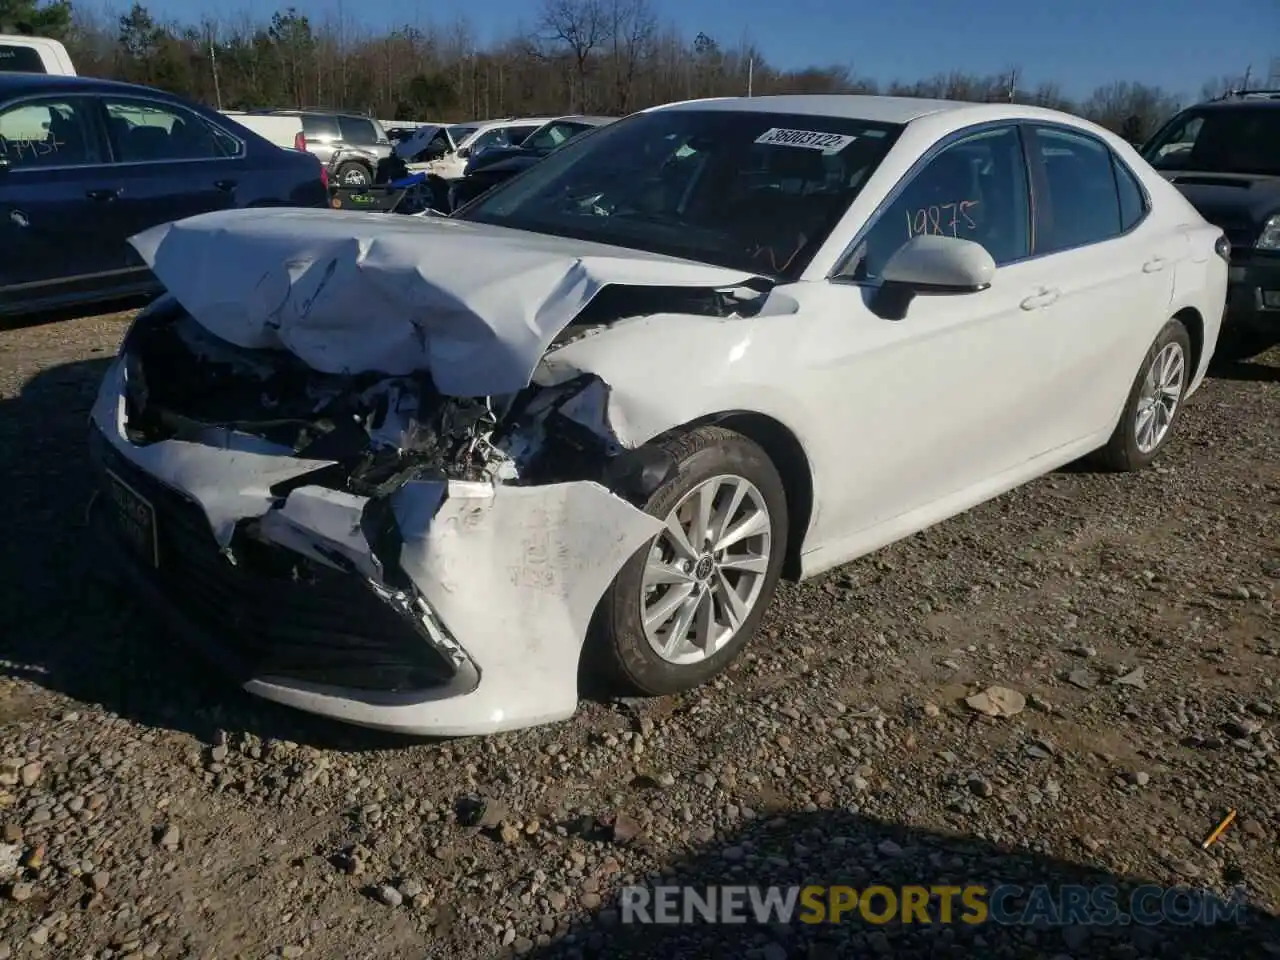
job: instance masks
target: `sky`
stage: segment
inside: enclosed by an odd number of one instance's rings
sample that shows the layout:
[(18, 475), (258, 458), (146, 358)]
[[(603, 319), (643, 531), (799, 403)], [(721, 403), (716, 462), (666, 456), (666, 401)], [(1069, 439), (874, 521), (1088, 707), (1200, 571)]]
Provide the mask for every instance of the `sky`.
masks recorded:
[[(989, 75), (1019, 64), (1028, 84), (1056, 81), (1068, 96), (1083, 97), (1097, 86), (1121, 79), (1153, 84), (1194, 97), (1208, 78), (1241, 73), (1252, 63), (1254, 77), (1265, 83), (1272, 58), (1280, 58), (1280, 0), (1069, 0), (1059, 3), (1007, 0), (649, 0), (661, 19), (673, 23), (691, 37), (702, 30), (728, 48), (748, 37), (776, 67), (838, 64), (881, 81), (918, 78), (955, 70)], [(500, 39), (536, 23), (540, 0), (293, 0), (293, 5), (317, 21), (341, 16), (372, 29), (417, 22), (451, 23), (460, 17), (467, 19), (479, 41)], [(198, 20), (203, 14), (236, 21), (249, 9), (257, 17), (269, 16), (271, 4), (241, 0), (153, 0), (146, 4), (160, 19)]]

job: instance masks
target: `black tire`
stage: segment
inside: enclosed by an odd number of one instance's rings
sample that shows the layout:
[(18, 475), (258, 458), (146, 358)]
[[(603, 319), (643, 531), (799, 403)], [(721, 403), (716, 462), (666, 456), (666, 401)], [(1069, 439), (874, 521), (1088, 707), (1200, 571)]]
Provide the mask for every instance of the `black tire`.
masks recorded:
[(740, 434), (720, 427), (704, 426), (654, 443), (669, 453), (677, 466), (669, 479), (650, 495), (643, 508), (651, 515), (664, 519), (683, 497), (701, 483), (718, 475), (735, 475), (747, 480), (759, 490), (772, 521), (770, 556), (761, 593), (734, 637), (712, 656), (692, 664), (679, 665), (663, 660), (648, 642), (643, 627), (640, 602), (644, 571), (653, 542), (646, 543), (620, 570), (596, 610), (586, 665), (603, 670), (604, 678), (626, 688), (626, 692), (644, 695), (666, 695), (694, 688), (724, 670), (754, 635), (775, 591), (784, 558), (788, 532), (787, 502), (783, 482), (769, 457), (757, 444)]
[(348, 161), (340, 164), (335, 173), (335, 178), (339, 187), (365, 187), (371, 185), (373, 181), (373, 176), (371, 171), (365, 164), (354, 161)]
[[(1099, 453), (1098, 459), (1103, 467), (1115, 472), (1133, 472), (1146, 468), (1159, 454), (1173, 434), (1181, 415), (1187, 387), (1194, 375), (1189, 334), (1180, 320), (1172, 319), (1163, 327), (1146, 354), (1132, 385), (1122, 415), (1108, 443)], [(1145, 453), (1138, 448), (1135, 432), (1144, 381), (1158, 355), (1172, 342), (1181, 346), (1184, 371), (1181, 388), (1171, 420), (1164, 435), (1156, 446)]]

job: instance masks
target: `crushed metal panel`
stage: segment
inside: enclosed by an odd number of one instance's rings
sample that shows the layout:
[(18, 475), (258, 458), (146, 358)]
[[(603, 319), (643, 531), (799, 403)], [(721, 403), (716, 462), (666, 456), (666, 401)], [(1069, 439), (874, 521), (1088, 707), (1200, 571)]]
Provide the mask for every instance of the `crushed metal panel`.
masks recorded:
[(221, 548), (229, 545), (237, 522), (244, 518), (262, 516), (274, 503), (271, 486), (331, 465), (331, 461), (290, 458), (244, 450), (231, 450), (178, 440), (168, 440), (145, 446), (132, 446), (124, 436), (123, 364), (117, 359), (106, 373), (91, 415), (91, 421), (100, 427), (111, 444), (127, 456), (129, 460), (165, 485), (189, 495), (204, 510), (214, 536)]
[(258, 526), (258, 532), (265, 538), (311, 558), (349, 572), (357, 572), (368, 579), (380, 582), (383, 576), (381, 565), (374, 556), (362, 528), (361, 521), (368, 498), (315, 486), (304, 486), (292, 490), (282, 506), (263, 515)]
[(214, 212), (151, 228), (130, 240), (165, 287), (196, 320), (216, 335), (242, 347), (287, 349), (315, 370), (328, 373), (379, 372), (394, 375), (426, 370), (442, 394), (462, 397), (513, 393), (525, 387), (549, 345), (603, 287), (614, 284), (656, 287), (733, 288), (760, 281), (756, 275), (643, 252), (444, 218), (414, 218), (320, 210), (247, 209)]
[[(400, 565), (483, 671), (482, 685), (491, 723), (501, 723), (503, 716), (533, 712), (564, 717), (576, 710), (579, 657), (592, 614), (606, 589), (626, 561), (663, 527), (660, 522), (595, 483), (581, 481), (528, 487), (451, 483), (443, 503), (430, 485), (410, 485), (392, 496), (404, 538)], [(407, 529), (411, 518), (420, 518), (433, 514), (425, 529)]]

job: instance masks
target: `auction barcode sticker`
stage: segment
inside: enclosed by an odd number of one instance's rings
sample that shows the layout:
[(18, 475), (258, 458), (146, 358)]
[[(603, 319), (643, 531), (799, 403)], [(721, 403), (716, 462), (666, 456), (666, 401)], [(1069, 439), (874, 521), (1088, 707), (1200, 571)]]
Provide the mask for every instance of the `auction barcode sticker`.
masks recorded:
[(838, 153), (857, 138), (851, 135), (841, 135), (829, 133), (779, 128), (771, 128), (763, 133), (754, 142), (758, 144), (763, 144), (798, 147), (818, 150), (825, 154)]

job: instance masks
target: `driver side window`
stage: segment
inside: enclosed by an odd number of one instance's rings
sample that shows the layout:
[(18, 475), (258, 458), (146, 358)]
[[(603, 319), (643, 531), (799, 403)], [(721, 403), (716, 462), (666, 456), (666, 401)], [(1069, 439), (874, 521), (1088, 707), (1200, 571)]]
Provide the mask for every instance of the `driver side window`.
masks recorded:
[(856, 250), (852, 273), (855, 280), (877, 280), (891, 256), (913, 237), (922, 234), (945, 235), (982, 244), (999, 266), (1030, 255), (1029, 203), (1026, 170), (1017, 129), (1011, 126), (982, 132), (953, 143), (931, 159), (880, 214)]

